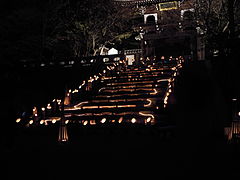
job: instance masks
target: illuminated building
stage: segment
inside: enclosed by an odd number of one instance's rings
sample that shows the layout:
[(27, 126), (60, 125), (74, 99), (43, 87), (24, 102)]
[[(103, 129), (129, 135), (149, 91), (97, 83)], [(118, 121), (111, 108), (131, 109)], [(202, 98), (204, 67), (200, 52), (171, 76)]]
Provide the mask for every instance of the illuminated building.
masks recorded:
[(175, 0), (177, 1), (169, 0), (115, 0), (116, 3), (125, 6), (131, 6), (137, 8), (139, 11), (139, 15), (142, 22), (135, 25), (135, 31), (140, 33), (138, 38), (141, 42), (142, 56), (146, 58), (149, 57), (155, 57), (159, 58), (163, 55), (167, 56), (174, 55), (184, 55), (193, 60), (204, 60), (205, 55), (204, 32), (200, 26), (198, 21), (195, 15), (195, 10), (196, 0)]

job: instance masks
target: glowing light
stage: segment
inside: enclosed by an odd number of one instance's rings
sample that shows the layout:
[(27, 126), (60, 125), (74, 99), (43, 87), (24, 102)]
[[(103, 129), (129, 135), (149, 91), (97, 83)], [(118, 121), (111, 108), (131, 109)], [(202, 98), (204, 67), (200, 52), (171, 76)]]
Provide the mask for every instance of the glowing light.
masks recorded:
[(107, 88), (104, 87), (102, 88), (100, 88), (99, 91), (100, 92), (105, 89)]
[(68, 124), (69, 122), (69, 120), (67, 120), (66, 119), (65, 124)]
[(123, 119), (123, 117), (120, 117), (118, 121), (118, 123), (122, 123)]
[(17, 118), (16, 121), (16, 123), (19, 123), (21, 120), (21, 118)]
[(150, 116), (153, 120), (155, 118), (154, 115), (150, 114), (146, 114), (142, 112), (139, 112), (139, 115), (146, 116)]
[(96, 125), (96, 124), (95, 120), (90, 120), (90, 125)]
[(151, 122), (151, 117), (148, 117), (146, 121), (147, 123)]
[(144, 107), (148, 107), (151, 106), (152, 102), (150, 99), (147, 99), (147, 100), (149, 103), (145, 105), (144, 106)]
[(33, 113), (34, 113), (38, 110), (37, 109), (35, 106), (33, 109)]
[(60, 105), (61, 101), (62, 100), (57, 100), (58, 105)]
[(46, 121), (42, 120), (41, 119), (40, 124), (44, 124), (45, 122)]
[(106, 122), (106, 118), (103, 118), (101, 121), (101, 123), (105, 123)]
[(43, 111), (45, 111), (45, 108), (43, 107), (40, 109)]
[(153, 95), (156, 95), (157, 94), (157, 90), (155, 89), (152, 90), (155, 92), (149, 94)]
[(76, 88), (72, 93), (76, 93), (79, 92)]
[(30, 119), (29, 124), (33, 124), (33, 120), (31, 120)]
[(112, 123), (116, 122), (114, 121), (116, 120), (112, 120)]
[(240, 112), (238, 112), (238, 116), (240, 116)]
[(126, 107), (136, 107), (136, 105), (118, 105), (117, 107), (121, 108)]
[(58, 141), (60, 142), (64, 142), (68, 141), (68, 137), (67, 128), (66, 126), (60, 126), (59, 130)]
[(88, 124), (88, 121), (84, 121), (83, 124), (84, 126)]
[(83, 101), (85, 102), (82, 102), (74, 106), (74, 110), (79, 109), (81, 109), (81, 106), (84, 104), (88, 103), (88, 101)]
[(97, 109), (99, 107), (97, 106), (83, 106), (82, 109)]
[(132, 118), (131, 121), (132, 123), (136, 123), (136, 119), (134, 118)]
[(110, 106), (99, 106), (99, 108), (115, 108), (116, 106), (117, 105), (114, 105)]
[(52, 120), (52, 123), (55, 124), (56, 122), (56, 120)]

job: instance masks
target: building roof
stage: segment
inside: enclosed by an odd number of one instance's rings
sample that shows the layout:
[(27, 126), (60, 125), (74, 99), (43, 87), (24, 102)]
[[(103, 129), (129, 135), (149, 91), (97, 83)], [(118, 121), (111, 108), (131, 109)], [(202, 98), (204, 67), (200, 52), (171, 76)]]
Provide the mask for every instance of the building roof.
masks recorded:
[[(117, 3), (120, 3), (128, 5), (128, 4), (131, 5), (136, 4), (140, 5), (153, 4), (165, 2), (175, 1), (173, 0), (113, 0)], [(177, 1), (184, 1), (182, 0), (174, 0)]]

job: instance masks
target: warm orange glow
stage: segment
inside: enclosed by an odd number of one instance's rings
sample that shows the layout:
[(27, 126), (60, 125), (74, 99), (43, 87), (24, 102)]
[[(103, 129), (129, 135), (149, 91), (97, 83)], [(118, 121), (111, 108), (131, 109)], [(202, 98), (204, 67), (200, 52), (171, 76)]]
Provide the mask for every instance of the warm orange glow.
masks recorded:
[(110, 106), (99, 106), (99, 108), (115, 108), (116, 106), (117, 105), (114, 105)]
[(46, 121), (42, 120), (41, 119), (40, 124), (44, 124), (45, 122)]
[(147, 100), (149, 103), (145, 105), (144, 106), (144, 107), (148, 107), (151, 106), (152, 102), (150, 99), (147, 99)]
[(132, 118), (131, 121), (132, 123), (136, 123), (136, 119), (134, 118)]
[(52, 108), (50, 104), (50, 102), (47, 106), (47, 109), (51, 109)]
[(136, 107), (136, 105), (118, 105), (117, 107), (121, 108), (126, 107)]
[(139, 115), (146, 116), (150, 116), (153, 120), (155, 118), (154, 115), (150, 114), (146, 114), (142, 112), (139, 112)]
[(240, 121), (233, 121), (230, 127), (225, 127), (224, 130), (225, 135), (228, 137), (228, 140), (232, 140), (234, 134), (235, 135), (239, 135), (240, 133)]
[(155, 89), (152, 90), (155, 92), (149, 94), (153, 95), (156, 95), (157, 94), (157, 90)]
[(33, 124), (33, 120), (31, 120), (30, 119), (29, 124)]
[(151, 122), (151, 117), (148, 117), (146, 121), (147, 123)]
[(59, 130), (58, 141), (60, 142), (64, 142), (68, 141), (68, 137), (67, 128), (66, 126), (60, 126)]
[(88, 121), (84, 121), (83, 124), (83, 125), (87, 125), (88, 123)]
[(101, 121), (101, 123), (105, 123), (106, 122), (106, 118), (103, 118)]
[[(118, 82), (114, 83), (109, 83), (106, 85), (110, 86), (115, 85), (113, 86), (118, 85), (128, 85), (128, 84), (132, 85), (134, 83), (132, 82)], [(135, 84), (145, 84), (149, 83), (150, 84), (154, 83), (154, 81), (138, 81), (140, 82), (135, 82)]]
[(21, 120), (21, 118), (17, 118), (16, 121), (16, 123), (19, 123)]
[(62, 100), (57, 100), (58, 105), (60, 105), (61, 101)]
[(90, 120), (90, 125), (96, 125), (96, 124), (95, 120)]
[(76, 93), (79, 92), (76, 88), (73, 92), (72, 90), (72, 93)]
[(68, 124), (69, 122), (69, 120), (67, 120), (66, 119), (65, 124)]
[(94, 109), (98, 108), (98, 106), (83, 106), (82, 109)]
[(118, 123), (122, 123), (123, 119), (123, 117), (120, 117), (118, 121)]

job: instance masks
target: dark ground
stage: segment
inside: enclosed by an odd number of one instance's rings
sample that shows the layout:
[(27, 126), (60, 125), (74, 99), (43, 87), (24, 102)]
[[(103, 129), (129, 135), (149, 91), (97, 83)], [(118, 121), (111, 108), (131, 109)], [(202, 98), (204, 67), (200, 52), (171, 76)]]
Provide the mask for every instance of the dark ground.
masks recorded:
[[(215, 178), (226, 177), (230, 179), (233, 177), (240, 177), (240, 173), (238, 163), (240, 159), (238, 146), (226, 144), (223, 135), (223, 126), (226, 120), (229, 116), (229, 107), (225, 100), (224, 94), (204, 62), (186, 64), (176, 84), (176, 97), (177, 103), (174, 115), (177, 126), (173, 133), (165, 134), (157, 127), (148, 128), (144, 127), (130, 127), (126, 128), (122, 127), (109, 128), (82, 128), (72, 140), (68, 144), (64, 145), (55, 144), (57, 137), (57, 129), (45, 129), (44, 131), (38, 130), (31, 132), (27, 131), (11, 130), (8, 134), (15, 133), (12, 143), (5, 145), (3, 156), (7, 160), (3, 162), (7, 168), (5, 172), (10, 179), (17, 177), (21, 179), (72, 179), (109, 178), (113, 179), (120, 178), (134, 178), (145, 177), (150, 180), (154, 178), (161, 179), (167, 177), (190, 177), (193, 179), (200, 177), (211, 177)], [(52, 134), (54, 130), (54, 137)]]

